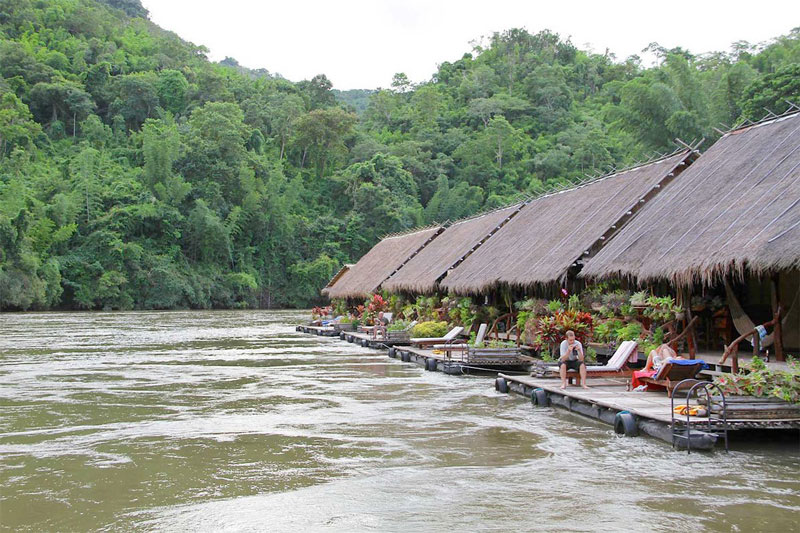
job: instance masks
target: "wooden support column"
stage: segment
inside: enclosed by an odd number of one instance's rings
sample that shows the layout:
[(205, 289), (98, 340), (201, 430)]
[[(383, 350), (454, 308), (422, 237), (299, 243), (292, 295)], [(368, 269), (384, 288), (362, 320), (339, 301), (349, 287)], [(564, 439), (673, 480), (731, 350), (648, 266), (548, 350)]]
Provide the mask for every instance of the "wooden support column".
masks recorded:
[(683, 322), (684, 330), (689, 329), (687, 336), (687, 340), (689, 355), (689, 359), (695, 359), (697, 348), (697, 339), (695, 330), (693, 325), (694, 323), (691, 311), (691, 287), (678, 287), (678, 305), (685, 309), (685, 314)]
[[(784, 361), (785, 357), (783, 349), (782, 329), (781, 320), (782, 317), (778, 316), (773, 333), (773, 340), (775, 352), (775, 357), (777, 361)], [(780, 307), (779, 280), (779, 275), (776, 273), (771, 276), (771, 304), (773, 315), (777, 313)]]

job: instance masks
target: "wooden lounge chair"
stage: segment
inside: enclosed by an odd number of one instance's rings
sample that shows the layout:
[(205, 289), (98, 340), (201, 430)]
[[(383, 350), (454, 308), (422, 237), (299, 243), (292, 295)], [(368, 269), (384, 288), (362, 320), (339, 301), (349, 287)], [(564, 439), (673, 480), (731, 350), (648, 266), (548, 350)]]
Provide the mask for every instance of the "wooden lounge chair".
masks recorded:
[(450, 330), (445, 336), (437, 338), (411, 338), (410, 341), (413, 345), (421, 347), (431, 346), (439, 344), (444, 344), (455, 339), (463, 330), (463, 327), (458, 326)]
[[(458, 342), (455, 337), (451, 341), (440, 344), (436, 344), (432, 346), (433, 349), (442, 350), (448, 353), (455, 351), (463, 352), (467, 350), (469, 345), (465, 342)], [(475, 341), (475, 345), (478, 345), (484, 342), (489, 324), (483, 323), (479, 327)]]
[(684, 362), (679, 363), (672, 359), (670, 359), (663, 363), (656, 374), (651, 377), (646, 377), (638, 378), (642, 383), (653, 384), (665, 387), (669, 397), (672, 397), (675, 389), (680, 382), (685, 379), (693, 379), (707, 364), (702, 360), (680, 360)]
[[(628, 368), (627, 362), (634, 361), (638, 358), (637, 349), (638, 343), (635, 341), (623, 341), (606, 365), (587, 365), (587, 378), (602, 377), (626, 377), (632, 375), (632, 370)], [(546, 374), (551, 376), (559, 374), (559, 366), (548, 366), (546, 369)], [(580, 375), (578, 371), (568, 370), (567, 377), (571, 381), (574, 377), (579, 384), (580, 381)]]

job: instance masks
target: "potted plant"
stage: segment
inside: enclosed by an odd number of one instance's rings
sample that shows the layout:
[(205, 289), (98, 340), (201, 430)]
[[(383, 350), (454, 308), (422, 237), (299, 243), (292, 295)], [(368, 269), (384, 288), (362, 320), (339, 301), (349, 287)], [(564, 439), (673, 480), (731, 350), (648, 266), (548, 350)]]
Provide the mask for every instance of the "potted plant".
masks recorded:
[(645, 307), (648, 303), (648, 296), (647, 291), (639, 291), (632, 294), (630, 300), (630, 304), (635, 307)]

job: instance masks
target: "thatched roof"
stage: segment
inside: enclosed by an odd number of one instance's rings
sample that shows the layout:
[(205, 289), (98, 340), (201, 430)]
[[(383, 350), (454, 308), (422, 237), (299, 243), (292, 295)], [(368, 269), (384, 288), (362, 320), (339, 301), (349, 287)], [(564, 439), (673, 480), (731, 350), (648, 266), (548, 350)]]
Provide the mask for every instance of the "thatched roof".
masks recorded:
[(462, 294), (483, 292), (499, 284), (506, 284), (517, 288), (562, 281), (572, 265), (606, 239), (637, 210), (639, 205), (654, 195), (686, 162), (691, 155), (690, 150), (685, 150), (651, 163), (604, 177), (579, 187), (530, 200), (505, 226), (445, 277), (440, 284), (443, 288)]
[(741, 276), (746, 269), (756, 273), (800, 267), (800, 113), (728, 132), (650, 203), (606, 247), (587, 263), (581, 275), (589, 277), (634, 276), (641, 281), (660, 278), (683, 284), (694, 281), (711, 284), (719, 277), (731, 273)]
[(344, 275), (348, 273), (353, 264), (344, 264), (340, 269), (331, 279), (323, 290), (323, 291), (330, 288), (341, 279)]
[(440, 226), (436, 226), (403, 234), (386, 237), (379, 242), (339, 279), (330, 283), (321, 293), (333, 298), (365, 297), (377, 290), (381, 283), (386, 279), (443, 230)]
[(435, 292), (439, 280), (457, 263), (476, 249), (494, 232), (520, 209), (522, 203), (517, 205), (497, 210), (457, 222), (451, 225), (429, 245), (424, 248), (398, 271), (382, 284), (382, 288), (392, 291), (407, 291), (417, 293)]

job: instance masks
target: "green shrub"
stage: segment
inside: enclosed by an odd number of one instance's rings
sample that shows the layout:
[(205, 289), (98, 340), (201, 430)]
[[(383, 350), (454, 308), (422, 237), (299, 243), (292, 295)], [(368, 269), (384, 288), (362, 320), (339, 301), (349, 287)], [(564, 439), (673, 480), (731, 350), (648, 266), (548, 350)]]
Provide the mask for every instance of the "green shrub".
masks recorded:
[(412, 337), (419, 338), (434, 338), (441, 337), (448, 332), (448, 326), (447, 322), (441, 321), (429, 321), (425, 322), (421, 322), (414, 327), (412, 331)]
[(639, 341), (642, 333), (643, 329), (641, 324), (637, 322), (632, 322), (617, 330), (616, 334), (618, 342), (633, 340)]
[(562, 303), (558, 300), (552, 300), (550, 301), (549, 301), (547, 306), (548, 310), (551, 314), (555, 314), (563, 309)]
[(411, 321), (405, 320), (397, 320), (390, 323), (387, 327), (387, 331), (401, 331), (407, 328)]

